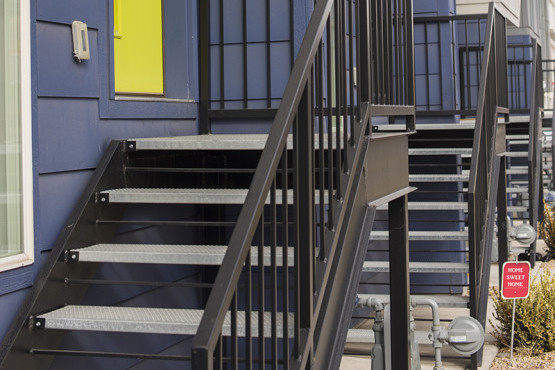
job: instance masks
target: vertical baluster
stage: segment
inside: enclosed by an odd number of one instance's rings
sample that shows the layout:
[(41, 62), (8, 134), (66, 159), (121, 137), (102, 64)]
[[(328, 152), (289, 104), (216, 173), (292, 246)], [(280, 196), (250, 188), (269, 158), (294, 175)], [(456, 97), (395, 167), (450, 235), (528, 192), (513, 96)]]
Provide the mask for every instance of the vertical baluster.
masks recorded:
[(331, 229), (334, 222), (333, 214), (334, 210), (333, 200), (335, 185), (333, 167), (333, 137), (332, 133), (333, 113), (334, 103), (332, 85), (333, 72), (332, 65), (333, 56), (331, 25), (331, 16), (327, 21), (326, 32), (327, 46), (326, 50), (327, 64), (327, 75), (326, 79), (327, 87), (327, 137), (328, 137), (327, 144), (327, 163), (328, 185), (329, 192), (328, 197), (328, 228)]
[(353, 0), (348, 0), (348, 23), (349, 29), (348, 33), (349, 41), (349, 67), (350, 71), (349, 76), (349, 99), (348, 103), (349, 111), (349, 122), (345, 122), (344, 135), (344, 146), (346, 151), (348, 145), (351, 141), (351, 136), (354, 132), (355, 110), (356, 106), (355, 99), (355, 78), (354, 73), (355, 69), (354, 28)]
[(394, 54), (395, 62), (395, 91), (394, 104), (399, 105), (403, 105), (403, 102), (401, 100), (401, 79), (402, 67), (401, 48), (401, 17), (400, 0), (395, 0), (395, 8), (394, 10), (395, 14), (394, 23), (395, 45), (395, 56)]
[(470, 69), (470, 59), (468, 27), (468, 22), (465, 18), (464, 22), (465, 36), (465, 50), (466, 64), (464, 69), (465, 73), (466, 80), (464, 86), (466, 89), (466, 103), (463, 109), (471, 109), (471, 92)]
[(252, 360), (253, 356), (252, 349), (252, 284), (252, 265), (251, 261), (252, 255), (252, 248), (250, 248), (249, 252), (246, 257), (245, 268), (246, 273), (245, 274), (246, 283), (245, 294), (245, 368), (248, 370), (252, 370)]
[(247, 48), (247, 23), (248, 25), (247, 16), (247, 0), (242, 0), (242, 43), (243, 65), (243, 108), (246, 109), (248, 108), (248, 71)]
[[(313, 120), (313, 112), (312, 81), (308, 78), (299, 106), (297, 136), (296, 141), (298, 160), (298, 165), (295, 170), (297, 174), (298, 193), (297, 204), (298, 210), (296, 222), (298, 226), (298, 260), (295, 265), (298, 269), (297, 279), (299, 283), (299, 322), (300, 328), (310, 331), (314, 329), (312, 325), (314, 290), (314, 282), (313, 278), (314, 262), (313, 217), (314, 203), (313, 193), (314, 189), (312, 176), (313, 172), (313, 141), (314, 137)], [(311, 360), (310, 357), (306, 366), (310, 366)], [(312, 348), (312, 342), (307, 345)]]
[(271, 308), (271, 349), (272, 369), (277, 370), (278, 366), (278, 354), (277, 331), (277, 295), (278, 291), (277, 282), (277, 217), (276, 194), (276, 180), (275, 177), (270, 189), (271, 205), (271, 213), (270, 218), (271, 226), (270, 230), (271, 248), (270, 254), (271, 254)]
[(342, 67), (342, 47), (343, 45), (341, 31), (341, 19), (342, 15), (341, 8), (341, 1), (335, 1), (335, 8), (335, 70), (336, 82), (335, 95), (336, 102), (335, 121), (335, 168), (336, 190), (336, 196), (341, 199), (341, 141), (340, 137), (341, 131), (342, 109), (343, 102), (342, 99), (342, 84), (343, 80)]
[(223, 9), (224, 5), (224, 1), (220, 0), (219, 3), (219, 32), (220, 30), (219, 39), (220, 61), (219, 65), (220, 75), (220, 109), (225, 109), (225, 48), (224, 39), (225, 35), (224, 28), (224, 11)]
[(281, 178), (282, 200), (282, 284), (282, 289), (283, 295), (282, 299), (283, 325), (283, 366), (284, 370), (289, 370), (289, 365), (290, 350), (289, 343), (289, 259), (288, 251), (289, 241), (289, 227), (288, 223), (289, 218), (288, 214), (289, 210), (288, 191), (289, 188), (288, 183), (288, 151), (287, 148), (282, 155), (281, 166)]
[(430, 82), (429, 59), (429, 47), (428, 42), (429, 44), (428, 35), (428, 23), (424, 23), (424, 37), (425, 55), (425, 59), (424, 63), (425, 65), (426, 87), (426, 99), (427, 111), (431, 110), (431, 106), (430, 102), (431, 98), (430, 93)]
[(523, 71), (524, 91), (523, 89), (524, 99), (524, 106), (521, 105), (519, 100), (519, 109), (527, 108), (531, 107), (529, 106), (528, 97), (528, 82), (527, 63), (525, 53), (527, 48), (523, 47), (522, 48), (522, 52), (523, 62), (522, 67)]
[(233, 370), (237, 370), (238, 368), (238, 317), (237, 294), (237, 290), (233, 297), (231, 304), (231, 366)]
[(392, 68), (392, 26), (392, 4), (391, 0), (387, 0), (385, 4), (385, 37), (384, 41), (385, 45), (385, 55), (386, 61), (385, 65), (386, 77), (386, 97), (385, 104), (389, 105), (393, 104), (392, 97), (392, 75), (393, 77)]
[(215, 349), (214, 364), (214, 369), (217, 370), (223, 370), (223, 338), (221, 334), (220, 335)]
[[(438, 53), (439, 73), (440, 99), (440, 110), (446, 109), (444, 107), (444, 94), (442, 93), (443, 89), (443, 83), (442, 54), (443, 56), (442, 49), (441, 27), (441, 26), (440, 22), (437, 22), (438, 46)], [(453, 67), (454, 69), (454, 64)]]
[(318, 169), (319, 179), (318, 177), (319, 189), (319, 232), (320, 257), (322, 260), (325, 256), (325, 247), (324, 243), (325, 231), (325, 178), (325, 155), (324, 144), (325, 146), (324, 135), (325, 130), (324, 123), (324, 107), (323, 84), (323, 76), (324, 72), (323, 67), (323, 42), (321, 42), (319, 46), (316, 58), (316, 105), (318, 108), (318, 142), (319, 146), (318, 155)]
[(300, 270), (301, 270), (299, 258), (300, 250), (300, 241), (299, 237), (300, 233), (299, 219), (299, 202), (300, 198), (299, 189), (299, 176), (301, 176), (299, 169), (299, 137), (299, 118), (297, 113), (293, 123), (293, 183), (294, 191), (293, 220), (294, 233), (293, 237), (294, 259), (294, 350), (294, 357), (298, 359), (301, 352), (300, 346), (301, 321), (300, 313), (301, 307), (300, 298), (301, 300), (300, 289)]
[[(354, 104), (356, 104), (356, 119), (361, 121), (362, 117), (361, 107), (363, 84), (364, 84), (363, 79), (364, 73), (363, 58), (361, 54), (363, 53), (362, 46), (362, 40), (365, 39), (361, 33), (362, 31), (361, 22), (361, 18), (360, 0), (355, 0), (355, 4), (354, 27), (356, 34), (355, 43), (356, 69), (357, 67), (356, 79), (356, 83), (357, 87), (356, 92), (356, 100)], [(354, 132), (354, 127), (353, 125), (350, 132)]]
[(259, 227), (258, 260), (258, 360), (259, 368), (264, 366), (265, 362), (265, 341), (264, 330), (265, 322), (264, 318), (265, 308), (265, 283), (264, 252), (265, 236), (264, 213), (262, 211)]
[(267, 108), (271, 108), (272, 104), (272, 94), (271, 71), (271, 14), (271, 10), (270, 8), (271, 4), (270, 0), (266, 0), (266, 72), (267, 82), (266, 80), (267, 86)]
[(205, 1), (199, 5), (199, 62), (200, 66), (199, 71), (199, 128), (200, 134), (209, 134), (210, 130), (209, 111), (211, 107), (211, 75), (210, 71), (211, 67), (210, 48), (210, 30), (211, 26), (210, 17), (210, 1)]

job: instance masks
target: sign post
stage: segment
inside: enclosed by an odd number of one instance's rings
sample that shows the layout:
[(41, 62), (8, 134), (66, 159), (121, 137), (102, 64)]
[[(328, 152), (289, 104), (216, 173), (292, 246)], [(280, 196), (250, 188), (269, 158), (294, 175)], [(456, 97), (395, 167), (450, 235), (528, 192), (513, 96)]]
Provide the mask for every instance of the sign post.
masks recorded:
[(511, 367), (512, 365), (514, 338), (514, 328), (516, 304), (516, 299), (520, 299), (528, 297), (529, 293), (530, 271), (530, 264), (528, 261), (520, 262), (510, 262), (508, 261), (503, 264), (502, 285), (501, 294), (504, 299), (513, 299), (512, 325), (511, 338), (511, 353), (510, 355)]

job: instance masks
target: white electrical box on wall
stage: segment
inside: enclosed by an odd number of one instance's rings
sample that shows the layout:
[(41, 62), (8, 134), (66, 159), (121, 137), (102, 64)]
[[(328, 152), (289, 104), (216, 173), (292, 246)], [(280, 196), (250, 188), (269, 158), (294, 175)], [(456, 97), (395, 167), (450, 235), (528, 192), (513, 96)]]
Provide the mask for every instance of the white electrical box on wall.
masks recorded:
[(76, 62), (81, 62), (81, 61), (90, 59), (88, 32), (86, 23), (78, 21), (73, 21), (72, 25), (73, 47), (73, 56)]

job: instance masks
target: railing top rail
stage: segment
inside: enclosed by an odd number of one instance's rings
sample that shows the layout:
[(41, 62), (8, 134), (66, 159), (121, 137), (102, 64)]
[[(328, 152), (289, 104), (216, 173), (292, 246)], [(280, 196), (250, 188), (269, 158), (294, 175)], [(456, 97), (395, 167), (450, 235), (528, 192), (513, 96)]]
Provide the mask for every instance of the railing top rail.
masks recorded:
[(193, 354), (203, 351), (209, 352), (214, 350), (220, 335), (220, 329), (224, 321), (227, 310), (231, 302), (244, 264), (250, 248), (250, 244), (258, 225), (257, 221), (261, 214), (273, 180), (273, 176), (278, 166), (300, 101), (314, 61), (334, 0), (321, 0), (316, 3), (297, 57), (283, 95), (282, 101), (274, 119), (265, 147), (262, 153), (247, 196), (230, 239), (228, 251), (224, 258), (210, 295), (200, 324), (196, 335), (193, 341)]

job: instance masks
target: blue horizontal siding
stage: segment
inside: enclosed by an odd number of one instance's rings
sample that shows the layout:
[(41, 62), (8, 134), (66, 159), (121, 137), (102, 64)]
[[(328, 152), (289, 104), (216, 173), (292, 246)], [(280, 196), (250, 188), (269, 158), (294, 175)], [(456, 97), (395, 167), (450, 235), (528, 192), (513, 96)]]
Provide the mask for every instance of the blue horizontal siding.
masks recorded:
[(37, 0), (37, 20), (40, 20), (70, 24), (75, 20), (87, 23), (88, 27), (97, 29), (101, 23), (101, 17), (103, 16), (101, 4), (107, 2), (103, 0)]
[(197, 133), (196, 121), (190, 120), (99, 120), (98, 101), (91, 99), (39, 98), (37, 102), (39, 169), (39, 173), (47, 173), (94, 168), (112, 139), (126, 139), (132, 137), (142, 137), (192, 135)]
[(39, 216), (37, 228), (38, 228), (38, 245), (35, 246), (35, 250), (42, 251), (51, 249), (56, 239), (80, 196), (83, 189), (89, 180), (93, 172), (92, 170), (82, 170), (69, 172), (40, 175), (38, 183), (38, 198)]
[(80, 63), (76, 63), (73, 59), (73, 51), (71, 27), (67, 25), (41, 22), (37, 22), (37, 57), (38, 79), (38, 95), (43, 96), (99, 98), (99, 83), (98, 72), (99, 66), (97, 38), (97, 31), (89, 29), (89, 41), (91, 58)]

